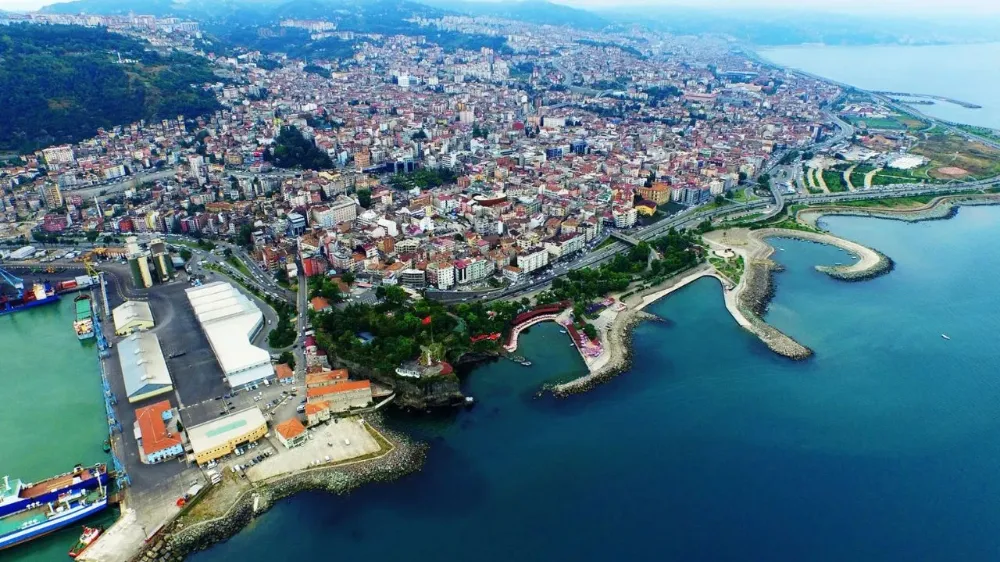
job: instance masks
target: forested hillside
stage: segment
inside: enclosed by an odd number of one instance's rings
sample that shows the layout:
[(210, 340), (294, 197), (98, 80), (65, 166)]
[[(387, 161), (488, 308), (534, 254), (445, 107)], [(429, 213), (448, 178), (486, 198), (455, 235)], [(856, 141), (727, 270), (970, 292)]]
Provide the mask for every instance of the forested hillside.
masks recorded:
[[(219, 106), (213, 93), (202, 88), (204, 84), (217, 81), (206, 59), (179, 53), (164, 56), (148, 49), (145, 43), (104, 30), (75, 26), (22, 24), (0, 27), (0, 150), (30, 151), (42, 146), (76, 141), (94, 135), (98, 128), (126, 124), (142, 119), (175, 118), (179, 115), (194, 117), (214, 110)], [(118, 54), (127, 62), (118, 63)]]

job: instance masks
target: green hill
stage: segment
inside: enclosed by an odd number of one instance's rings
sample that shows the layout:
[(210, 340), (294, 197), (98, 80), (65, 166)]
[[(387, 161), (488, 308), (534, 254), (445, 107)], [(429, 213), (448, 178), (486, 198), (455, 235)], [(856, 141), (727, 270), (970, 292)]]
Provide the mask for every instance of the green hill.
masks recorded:
[[(94, 135), (97, 129), (127, 124), (142, 119), (176, 118), (179, 114), (191, 118), (214, 111), (220, 106), (212, 93), (201, 86), (217, 80), (206, 59), (179, 53), (159, 55), (143, 42), (103, 30), (76, 26), (20, 24), (0, 27), (0, 150), (29, 151), (43, 146), (77, 141)], [(124, 58), (134, 62), (118, 63), (118, 53)]]

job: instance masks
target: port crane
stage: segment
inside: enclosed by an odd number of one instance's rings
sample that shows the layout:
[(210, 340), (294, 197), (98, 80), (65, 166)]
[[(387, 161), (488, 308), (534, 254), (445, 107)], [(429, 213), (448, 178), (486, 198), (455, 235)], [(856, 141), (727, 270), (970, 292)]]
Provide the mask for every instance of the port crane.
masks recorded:
[(0, 277), (5, 282), (15, 289), (18, 299), (22, 298), (24, 293), (24, 283), (22, 279), (15, 276), (7, 270), (0, 268)]

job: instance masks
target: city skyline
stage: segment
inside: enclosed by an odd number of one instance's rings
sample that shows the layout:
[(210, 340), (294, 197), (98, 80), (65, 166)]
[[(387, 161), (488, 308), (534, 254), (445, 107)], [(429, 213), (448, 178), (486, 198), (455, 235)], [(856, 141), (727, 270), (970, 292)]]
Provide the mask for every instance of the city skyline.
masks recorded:
[[(861, 0), (828, 0), (805, 3), (794, 0), (669, 0), (652, 2), (648, 0), (553, 0), (557, 3), (584, 9), (603, 10), (610, 8), (645, 8), (654, 7), (665, 8), (738, 9), (784, 9), (798, 11), (812, 11), (863, 14), (875, 12), (882, 13), (892, 13), (900, 16), (915, 15), (944, 15), (961, 18), (1000, 14), (1000, 5), (982, 0), (956, 0), (945, 3), (938, 0), (880, 0), (875, 4)], [(73, 0), (0, 0), (0, 9), (15, 11), (37, 10), (43, 7)], [(499, 0), (472, 0), (482, 2), (495, 2)]]

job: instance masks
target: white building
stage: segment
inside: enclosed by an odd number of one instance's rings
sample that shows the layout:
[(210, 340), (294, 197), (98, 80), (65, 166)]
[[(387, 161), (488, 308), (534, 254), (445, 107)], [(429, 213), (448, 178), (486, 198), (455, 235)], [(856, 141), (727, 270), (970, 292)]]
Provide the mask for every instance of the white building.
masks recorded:
[(45, 161), (49, 167), (53, 167), (61, 165), (68, 165), (74, 163), (75, 159), (73, 149), (71, 144), (47, 148), (42, 150), (42, 154)]
[(517, 267), (525, 274), (529, 274), (548, 265), (549, 261), (549, 252), (543, 248), (533, 248), (517, 255)]
[(253, 345), (251, 341), (264, 324), (263, 314), (255, 304), (231, 285), (224, 282), (216, 282), (186, 290), (188, 299), (230, 386), (234, 388), (246, 388), (250, 385), (274, 378), (275, 374), (267, 351)]
[(637, 212), (635, 208), (626, 208), (616, 207), (613, 211), (613, 215), (615, 226), (618, 228), (631, 228), (636, 224), (637, 218)]

